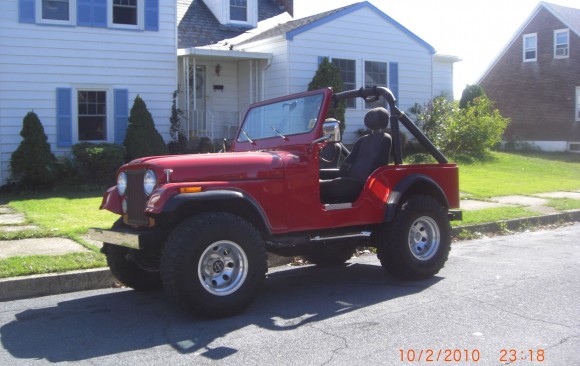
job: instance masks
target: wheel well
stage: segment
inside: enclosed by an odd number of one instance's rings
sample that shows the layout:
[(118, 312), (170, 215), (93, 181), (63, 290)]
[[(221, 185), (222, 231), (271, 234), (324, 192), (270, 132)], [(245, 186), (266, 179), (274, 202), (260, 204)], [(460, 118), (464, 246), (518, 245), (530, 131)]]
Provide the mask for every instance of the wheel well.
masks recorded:
[(442, 189), (433, 181), (427, 177), (418, 177), (420, 178), (415, 178), (410, 181), (404, 182), (396, 187), (391, 194), (387, 203), (387, 206), (385, 214), (385, 222), (390, 222), (393, 220), (400, 205), (412, 196), (419, 195), (424, 195), (431, 196), (443, 205), (446, 209), (450, 208), (446, 197)]
[(246, 198), (240, 197), (232, 197), (225, 199), (222, 198), (218, 199), (190, 200), (181, 202), (175, 209), (169, 212), (165, 212), (162, 216), (158, 217), (158, 222), (164, 225), (175, 225), (187, 218), (201, 213), (218, 212), (227, 212), (238, 216), (248, 221), (261, 232), (271, 233), (271, 232), (265, 216), (257, 205)]

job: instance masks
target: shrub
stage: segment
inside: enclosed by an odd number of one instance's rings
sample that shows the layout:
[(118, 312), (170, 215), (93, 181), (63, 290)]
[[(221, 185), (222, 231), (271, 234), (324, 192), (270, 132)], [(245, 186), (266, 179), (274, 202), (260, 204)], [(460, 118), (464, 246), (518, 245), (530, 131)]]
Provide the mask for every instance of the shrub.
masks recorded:
[(20, 188), (40, 188), (44, 187), (48, 188), (53, 186), (57, 177), (56, 159), (53, 155), (41, 122), (38, 117), (34, 112), (30, 112), (23, 118), (23, 127), (20, 133), (23, 139), (17, 149), (12, 153), (10, 165), (13, 179), (19, 182)]
[(170, 154), (181, 154), (187, 152), (187, 139), (183, 132), (181, 120), (183, 113), (177, 106), (177, 97), (179, 93), (179, 90), (175, 90), (172, 97), (172, 104), (170, 122), (170, 134), (171, 140), (167, 146)]
[(126, 137), (123, 144), (125, 146), (127, 155), (127, 161), (146, 156), (165, 155), (168, 153), (167, 147), (162, 137), (156, 129), (154, 123), (153, 119), (145, 103), (140, 96), (137, 96), (130, 112), (129, 123), (127, 130)]
[(83, 142), (73, 146), (72, 150), (78, 170), (79, 177), (81, 182), (86, 184), (107, 185), (115, 184), (116, 171), (124, 163), (125, 149), (122, 145), (107, 143), (97, 143)]
[(503, 134), (510, 120), (501, 116), (498, 110), (493, 108), (493, 102), (484, 96), (475, 99), (464, 109), (458, 109), (458, 102), (451, 102), (441, 95), (424, 106), (415, 105), (409, 112), (416, 115), (418, 127), (422, 129), (425, 134), (443, 153), (455, 158), (460, 158), (464, 160), (484, 158), (487, 151), (500, 142)]
[[(308, 85), (308, 91), (310, 91), (328, 87), (332, 87), (334, 94), (343, 91), (344, 85), (343, 81), (340, 75), (340, 68), (329, 61), (329, 60), (326, 56), (320, 64), (312, 80)], [(334, 118), (340, 121), (341, 132), (343, 132), (345, 128), (345, 113), (346, 105), (344, 101), (342, 101), (336, 105), (332, 104), (327, 114), (326, 118)]]
[(486, 97), (485, 93), (482, 87), (478, 85), (467, 85), (465, 89), (463, 90), (461, 98), (459, 104), (459, 109), (463, 109), (467, 108), (469, 103), (474, 101), (477, 97)]

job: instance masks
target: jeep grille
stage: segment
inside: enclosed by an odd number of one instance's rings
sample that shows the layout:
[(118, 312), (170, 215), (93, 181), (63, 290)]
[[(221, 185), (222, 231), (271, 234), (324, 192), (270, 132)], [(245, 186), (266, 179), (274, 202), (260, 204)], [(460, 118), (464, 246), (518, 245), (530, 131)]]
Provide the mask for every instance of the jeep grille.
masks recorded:
[(130, 170), (126, 172), (127, 176), (127, 224), (132, 225), (138, 225), (140, 226), (148, 224), (148, 220), (144, 213), (146, 204), (147, 198), (144, 192), (143, 181), (145, 170)]

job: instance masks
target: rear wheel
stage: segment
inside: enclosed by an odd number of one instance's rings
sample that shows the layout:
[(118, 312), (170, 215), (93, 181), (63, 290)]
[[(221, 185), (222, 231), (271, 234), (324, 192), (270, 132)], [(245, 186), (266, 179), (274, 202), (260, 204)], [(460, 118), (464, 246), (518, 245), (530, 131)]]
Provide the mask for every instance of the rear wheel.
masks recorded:
[(181, 306), (188, 311), (204, 317), (222, 317), (232, 315), (240, 312), (252, 302), (262, 284), (267, 270), (267, 259), (265, 245), (258, 231), (249, 223), (240, 217), (226, 213), (209, 213), (199, 215), (186, 220), (176, 227), (168, 239), (164, 251), (161, 267), (163, 285), (167, 293)]
[[(107, 263), (113, 275), (123, 284), (136, 290), (144, 291), (160, 289), (162, 287), (159, 269), (159, 256), (142, 252), (132, 249), (107, 243), (103, 243), (103, 252), (106, 256)], [(123, 221), (120, 219), (112, 225), (112, 229), (118, 229), (124, 226)]]
[(444, 266), (449, 254), (451, 242), (451, 228), (445, 207), (431, 196), (419, 195), (411, 197), (401, 205), (393, 222), (380, 230), (376, 236), (377, 244), (377, 255), (384, 269), (395, 277), (412, 280), (424, 279), (435, 275)]

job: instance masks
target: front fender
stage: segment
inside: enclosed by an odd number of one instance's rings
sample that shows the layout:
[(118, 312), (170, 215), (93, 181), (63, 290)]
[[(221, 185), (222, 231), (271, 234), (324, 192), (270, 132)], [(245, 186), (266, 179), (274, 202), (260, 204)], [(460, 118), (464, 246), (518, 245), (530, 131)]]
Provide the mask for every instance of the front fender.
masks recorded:
[(165, 203), (160, 214), (155, 215), (158, 223), (163, 224), (170, 224), (178, 222), (187, 217), (203, 212), (215, 211), (228, 212), (235, 214), (245, 219), (261, 230), (271, 233), (271, 226), (262, 208), (253, 198), (242, 192), (233, 190), (210, 190), (196, 193), (179, 193), (169, 198)]

